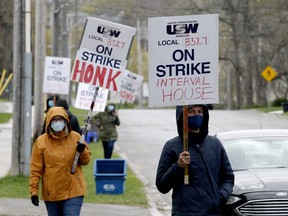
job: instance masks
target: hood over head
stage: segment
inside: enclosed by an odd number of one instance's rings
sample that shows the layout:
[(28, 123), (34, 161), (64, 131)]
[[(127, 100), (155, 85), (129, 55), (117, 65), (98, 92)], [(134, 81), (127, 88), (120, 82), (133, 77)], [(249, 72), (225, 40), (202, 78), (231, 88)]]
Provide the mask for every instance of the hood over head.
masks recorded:
[(56, 107), (51, 107), (47, 113), (46, 120), (46, 125), (45, 127), (47, 132), (51, 132), (50, 126), (52, 118), (56, 116), (60, 116), (64, 118), (66, 120), (66, 124), (65, 127), (67, 132), (69, 132), (71, 131), (71, 127), (67, 112), (66, 111), (63, 107), (59, 107), (55, 106)]
[(111, 113), (116, 111), (116, 105), (112, 103), (111, 104), (107, 104), (105, 108), (105, 110), (107, 113)]
[[(208, 134), (209, 130), (208, 126), (209, 122), (209, 113), (208, 108), (206, 105), (202, 104), (195, 104), (191, 105), (188, 105), (188, 109), (192, 108), (194, 106), (201, 106), (203, 109), (203, 122), (199, 133), (195, 133), (190, 131), (188, 133), (189, 138), (189, 143), (193, 143), (196, 142), (198, 143), (203, 141)], [(178, 135), (182, 138), (183, 138), (183, 110), (184, 106), (176, 106), (176, 119)]]
[[(50, 105), (51, 101), (54, 105), (55, 106), (57, 102), (60, 98), (58, 95), (51, 95), (53, 96), (49, 96), (46, 101), (46, 110), (43, 112), (47, 113), (50, 108), (54, 106), (52, 106)], [(54, 98), (55, 96), (55, 100)]]
[(56, 104), (56, 106), (62, 107), (66, 110), (69, 110), (69, 106), (66, 100), (64, 99), (59, 99)]

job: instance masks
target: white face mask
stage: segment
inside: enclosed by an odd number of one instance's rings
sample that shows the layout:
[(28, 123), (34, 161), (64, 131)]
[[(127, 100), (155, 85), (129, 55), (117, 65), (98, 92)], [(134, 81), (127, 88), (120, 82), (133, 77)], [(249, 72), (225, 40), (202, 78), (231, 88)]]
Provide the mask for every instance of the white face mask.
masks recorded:
[(51, 123), (51, 127), (55, 132), (59, 132), (63, 130), (65, 126), (65, 124), (64, 120), (60, 120), (60, 121), (58, 120), (56, 121), (52, 121)]

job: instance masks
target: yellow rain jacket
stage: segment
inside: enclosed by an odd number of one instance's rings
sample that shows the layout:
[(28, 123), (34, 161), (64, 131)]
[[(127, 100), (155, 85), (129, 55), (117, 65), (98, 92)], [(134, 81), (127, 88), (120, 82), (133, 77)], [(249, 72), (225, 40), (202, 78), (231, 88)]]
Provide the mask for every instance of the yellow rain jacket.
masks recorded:
[[(80, 155), (78, 163), (74, 174), (70, 174), (76, 153), (77, 141), (80, 141), (81, 136), (76, 132), (72, 131), (70, 125), (68, 116), (65, 110), (61, 107), (51, 107), (47, 113), (46, 126), (46, 133), (38, 137), (34, 144), (31, 157), (30, 166), (30, 195), (38, 195), (39, 185), (40, 178), (42, 182), (42, 199), (45, 201), (55, 201), (66, 200), (70, 198), (86, 195), (86, 186), (84, 177), (82, 171), (81, 165), (86, 165), (89, 163), (91, 154), (87, 144), (85, 150)], [(66, 120), (65, 128), (57, 137), (53, 133), (50, 127), (50, 122), (54, 116), (63, 116)]]

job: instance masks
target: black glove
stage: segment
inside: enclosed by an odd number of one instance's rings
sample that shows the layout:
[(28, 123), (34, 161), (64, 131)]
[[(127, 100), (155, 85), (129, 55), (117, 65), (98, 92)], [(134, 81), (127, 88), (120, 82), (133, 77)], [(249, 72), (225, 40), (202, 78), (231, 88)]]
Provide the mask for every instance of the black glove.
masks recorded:
[(31, 195), (31, 200), (33, 204), (33, 205), (38, 206), (39, 206), (39, 200), (37, 195), (33, 195), (32, 197)]
[(80, 153), (84, 151), (86, 146), (86, 145), (80, 142), (76, 142), (78, 143), (77, 146), (76, 151)]

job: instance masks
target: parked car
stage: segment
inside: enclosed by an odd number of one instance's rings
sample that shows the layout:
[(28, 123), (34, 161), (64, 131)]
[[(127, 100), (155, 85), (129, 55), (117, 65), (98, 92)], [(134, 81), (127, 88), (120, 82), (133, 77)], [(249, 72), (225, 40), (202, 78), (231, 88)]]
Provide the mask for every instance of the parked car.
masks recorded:
[(262, 216), (279, 216), (288, 215), (288, 129), (260, 129), (258, 130), (247, 130), (222, 132), (215, 135), (221, 140), (225, 148), (235, 175), (235, 184), (231, 195), (223, 210), (223, 215), (228, 216), (235, 215), (240, 216), (245, 215)]

